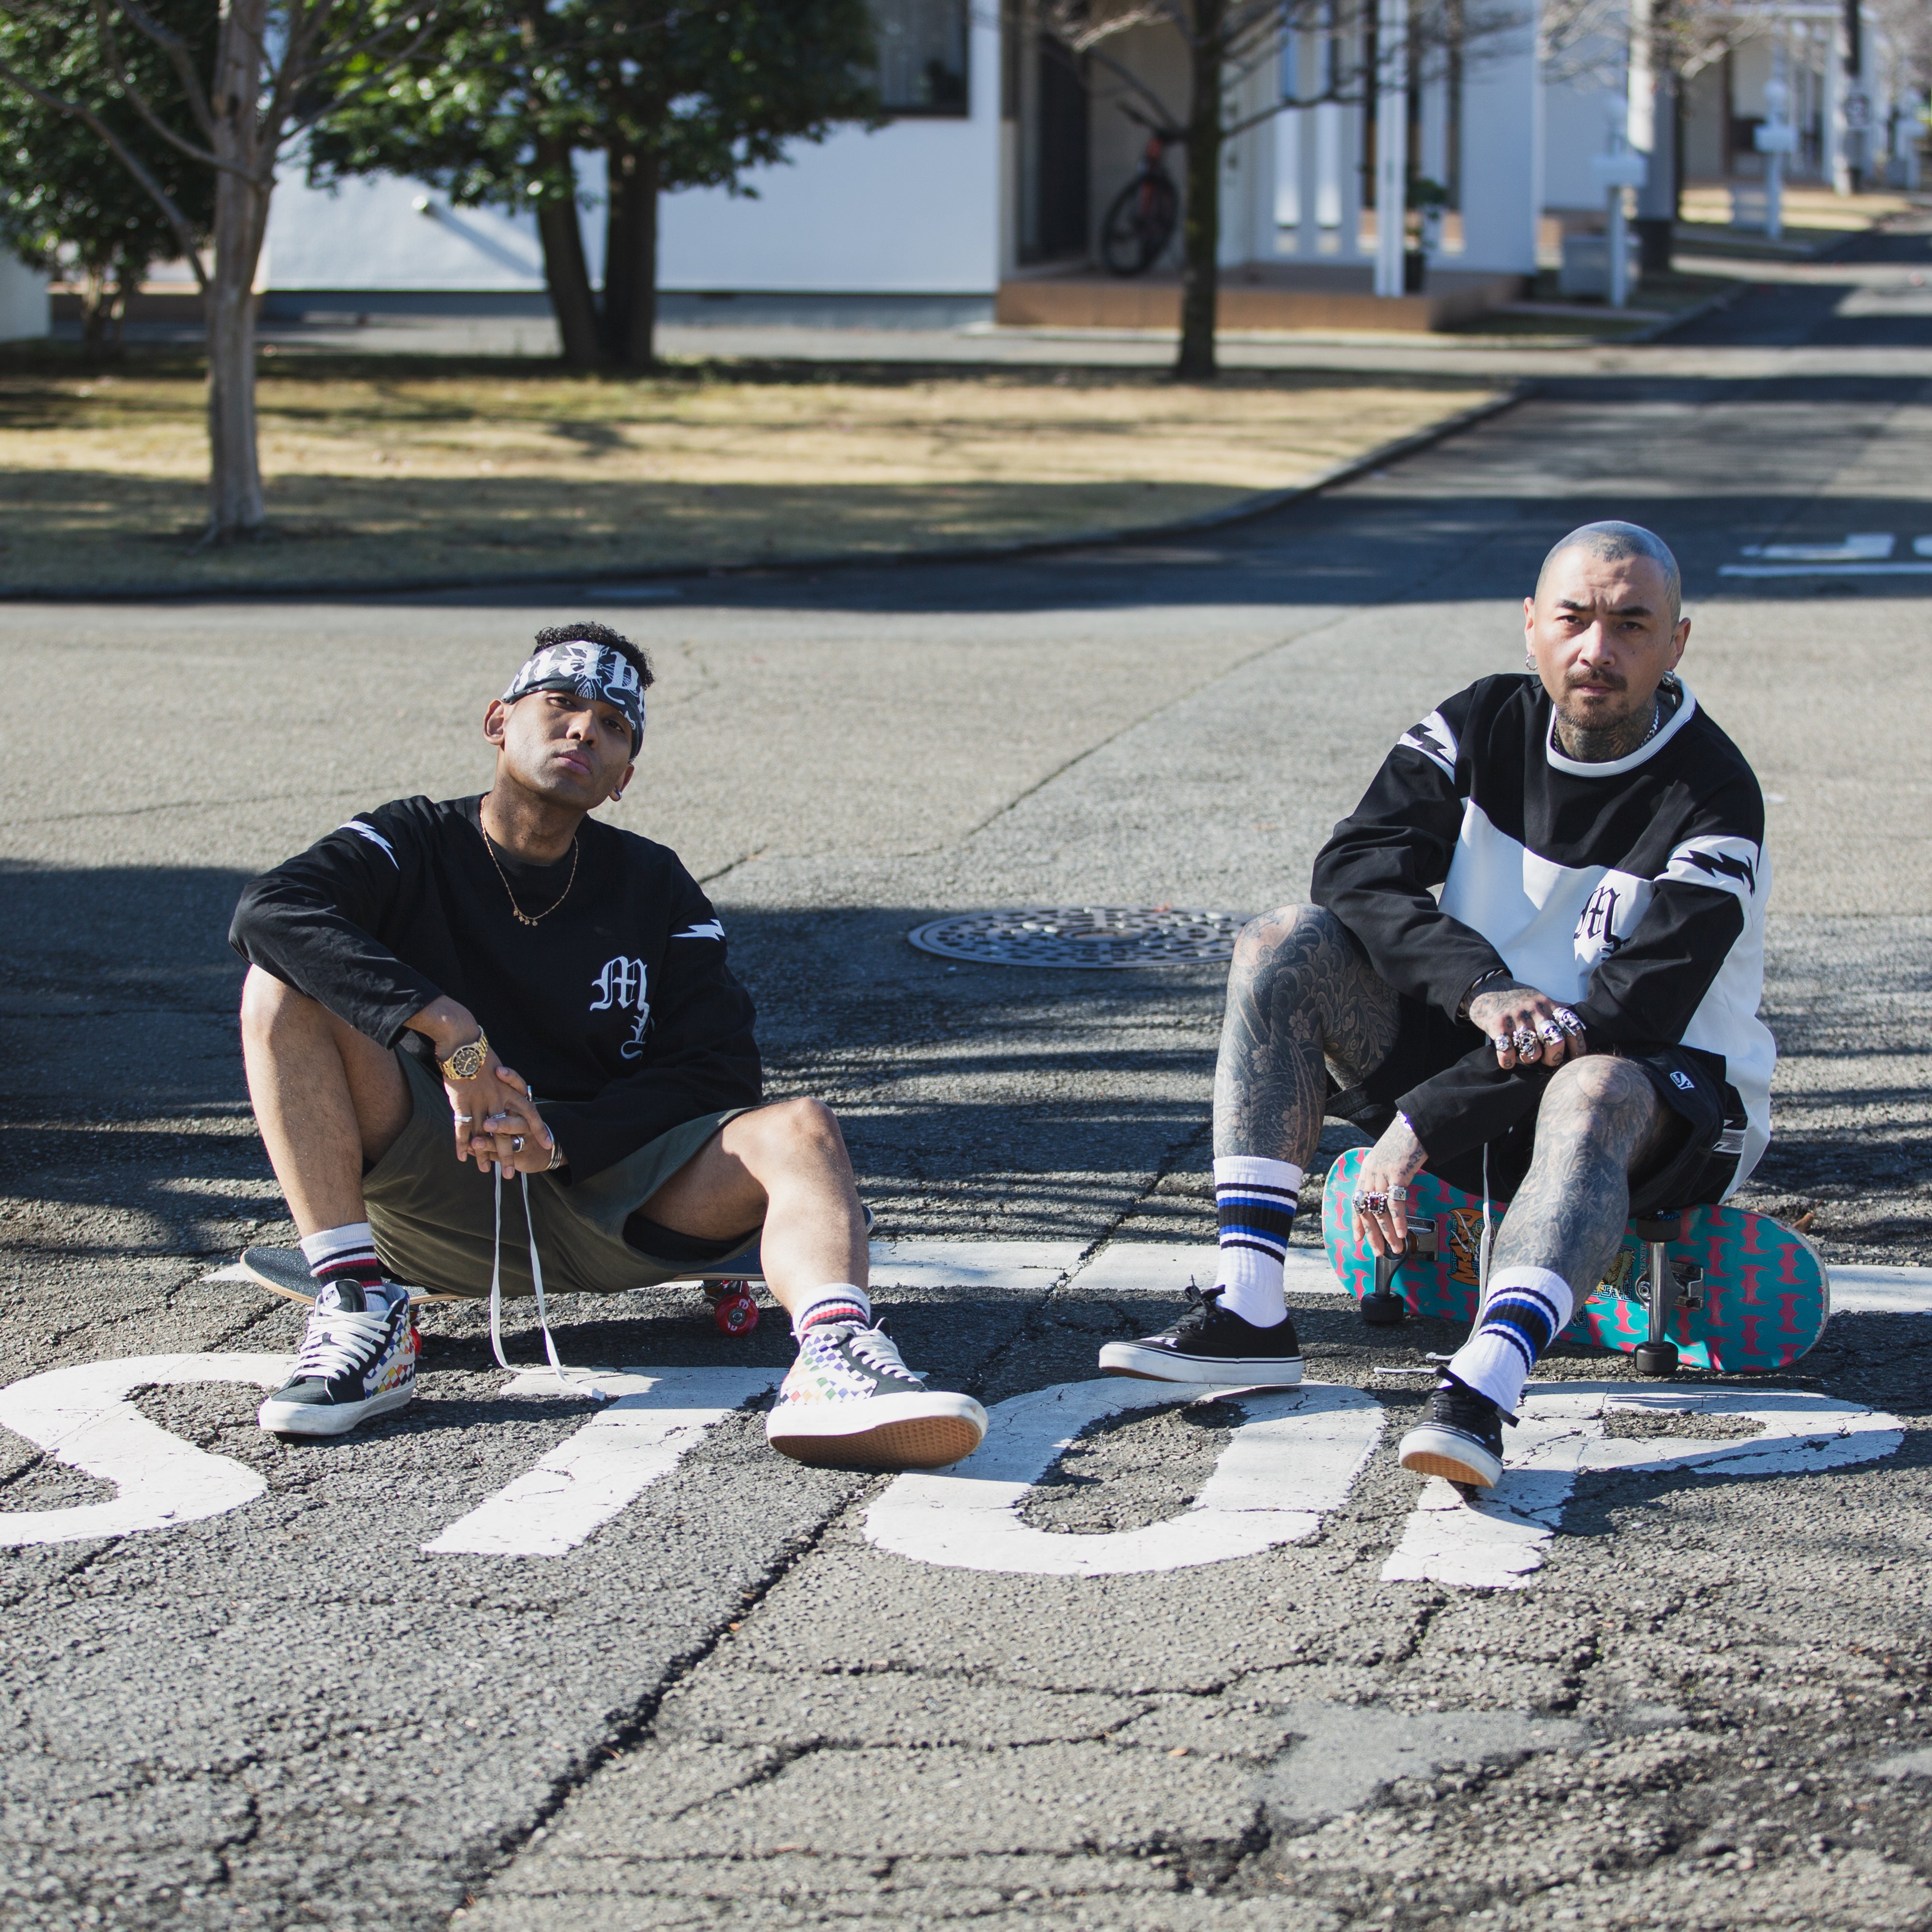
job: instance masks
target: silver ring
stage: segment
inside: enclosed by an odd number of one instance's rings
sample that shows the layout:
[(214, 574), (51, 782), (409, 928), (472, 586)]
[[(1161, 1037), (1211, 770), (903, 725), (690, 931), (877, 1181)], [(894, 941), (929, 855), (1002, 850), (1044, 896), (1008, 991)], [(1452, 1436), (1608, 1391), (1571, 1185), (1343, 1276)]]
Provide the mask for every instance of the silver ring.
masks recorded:
[(1568, 1032), (1580, 1034), (1585, 1030), (1582, 1023), (1574, 1012), (1566, 1007), (1560, 1007), (1555, 1010), (1555, 1018), (1558, 1024)]
[(1410, 1190), (1405, 1186), (1394, 1186), (1388, 1190), (1387, 1197), (1389, 1201), (1406, 1201)]
[(512, 1136), (511, 1144), (513, 1154), (519, 1154), (522, 1152), (524, 1144), (524, 1137), (521, 1136)]
[(1553, 1020), (1545, 1020), (1539, 1024), (1537, 1030), (1541, 1039), (1551, 1044), (1561, 1045), (1564, 1039), (1563, 1029)]
[(1519, 1028), (1512, 1034), (1512, 1043), (1520, 1060), (1534, 1061), (1540, 1058), (1541, 1046), (1534, 1032), (1527, 1028)]
[(1372, 1191), (1357, 1192), (1354, 1201), (1358, 1210), (1365, 1213), (1378, 1213), (1386, 1211), (1388, 1198), (1383, 1192)]
[(474, 1116), (468, 1114), (457, 1114), (453, 1117), (454, 1123), (460, 1125), (469, 1125), (472, 1124)]

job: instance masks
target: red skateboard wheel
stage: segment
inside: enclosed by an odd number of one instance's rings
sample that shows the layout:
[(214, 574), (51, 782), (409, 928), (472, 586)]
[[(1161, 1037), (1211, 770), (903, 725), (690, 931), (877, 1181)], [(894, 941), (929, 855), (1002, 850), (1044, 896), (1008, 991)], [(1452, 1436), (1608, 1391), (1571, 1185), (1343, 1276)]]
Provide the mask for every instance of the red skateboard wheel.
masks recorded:
[(748, 1334), (758, 1324), (760, 1312), (747, 1284), (740, 1281), (724, 1284), (724, 1292), (713, 1298), (712, 1316), (719, 1330), (728, 1336)]

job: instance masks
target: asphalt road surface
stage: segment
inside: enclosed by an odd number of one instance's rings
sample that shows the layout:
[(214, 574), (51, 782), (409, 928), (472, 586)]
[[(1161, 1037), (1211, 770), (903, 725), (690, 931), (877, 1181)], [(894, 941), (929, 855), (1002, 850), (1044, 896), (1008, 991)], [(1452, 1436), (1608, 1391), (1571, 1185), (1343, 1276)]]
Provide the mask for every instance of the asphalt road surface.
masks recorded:
[[(1446, 1510), (1394, 1464), (1435, 1328), (1371, 1334), (1324, 1285), (1312, 1226), (1297, 1238), (1294, 1304), (1318, 1382), (1298, 1396), (1185, 1406), (1094, 1376), (1096, 1347), (1168, 1318), (1212, 1233), (1206, 1120), (1221, 974), (1210, 966), (1101, 974), (949, 963), (910, 948), (906, 932), (946, 912), (1036, 904), (1258, 909), (1300, 895), (1313, 850), (1398, 733), (1450, 689), (1519, 658), (1518, 600), (1555, 536), (1603, 514), (1649, 523), (1678, 548), (1695, 622), (1684, 673), (1762, 776), (1776, 869), (1768, 1010), (1781, 1043), (1777, 1138), (1749, 1199), (1810, 1226), (1838, 1264), (1932, 1264), (1932, 806), (1924, 643), (1932, 581), (1932, 313), (1922, 234), (1870, 243), (1842, 280), (1778, 284), (1678, 348), (1580, 373), (1454, 441), (1288, 512), (1209, 537), (991, 565), (693, 580), (641, 593), (8, 609), (4, 622), (4, 1237), (0, 1922), (23, 1926), (528, 1928), (978, 1922), (1116, 1927), (1932, 1925), (1927, 1574), (1930, 1316), (1866, 1298), (1775, 1384), (1636, 1382), (1624, 1358), (1560, 1349), (1540, 1370), (1505, 1508)], [(473, 1310), (431, 1308), (418, 1401), (338, 1443), (284, 1444), (252, 1424), (299, 1314), (210, 1270), (288, 1228), (246, 1110), (224, 929), (239, 883), (367, 803), (484, 782), (478, 718), (537, 623), (585, 610), (628, 622), (662, 670), (643, 773), (619, 820), (669, 842), (708, 880), (760, 1006), (775, 1093), (817, 1092), (839, 1108), (881, 1228), (880, 1300), (914, 1364), (998, 1406), (982, 1489), (796, 1468), (764, 1450), (759, 1406), (788, 1357), (779, 1322), (727, 1342), (688, 1288), (560, 1306), (566, 1359), (626, 1371), (614, 1406), (496, 1370)]]

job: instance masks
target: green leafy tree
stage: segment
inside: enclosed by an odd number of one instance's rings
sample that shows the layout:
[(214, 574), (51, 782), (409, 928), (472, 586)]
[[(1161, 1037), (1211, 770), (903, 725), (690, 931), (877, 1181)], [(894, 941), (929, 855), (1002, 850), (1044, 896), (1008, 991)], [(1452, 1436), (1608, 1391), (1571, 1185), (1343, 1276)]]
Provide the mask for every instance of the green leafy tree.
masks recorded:
[[(841, 121), (876, 122), (878, 98), (868, 76), (875, 52), (868, 0), (743, 0), (728, 5), (680, 6), (657, 0), (472, 0), (446, 16), (425, 55), (329, 118), (310, 142), (311, 178), (325, 184), (345, 176), (382, 172), (426, 180), (460, 206), (490, 204), (533, 212), (565, 357), (573, 367), (650, 368), (654, 359), (659, 195), (676, 189), (720, 185), (741, 192), (746, 170), (783, 159), (788, 142), (820, 140)], [(588, 274), (574, 156), (600, 151), (606, 162), (604, 279), (601, 301)]]
[[(92, 356), (118, 346), (128, 298), (154, 260), (178, 257), (182, 246), (160, 206), (130, 174), (103, 154), (101, 141), (82, 121), (21, 93), (0, 94), (0, 241), (31, 266), (78, 273), (85, 286), (84, 342)], [(0, 61), (34, 77), (45, 89), (83, 99), (151, 171), (179, 208), (197, 240), (207, 236), (213, 214), (213, 178), (145, 122), (113, 81), (94, 35), (42, 17), (0, 14)], [(178, 137), (191, 138), (194, 126), (170, 65), (143, 40), (137, 58), (139, 80), (149, 101)], [(214, 14), (207, 0), (154, 0), (155, 14), (179, 35), (205, 80), (214, 37)]]
[[(111, 97), (182, 159), (212, 196), (212, 219), (197, 227), (193, 200), (184, 202), (78, 74), (45, 77), (0, 52), (0, 87), (87, 130), (100, 145), (101, 166), (122, 166), (159, 209), (180, 254), (192, 265), (204, 298), (208, 370), (209, 542), (226, 542), (259, 535), (266, 521), (256, 432), (254, 287), (279, 158), (327, 112), (344, 107), (425, 43), (440, 16), (432, 0), (210, 0), (211, 46), (146, 0), (0, 0), (0, 16), (23, 32), (67, 36), (97, 58)], [(164, 72), (183, 107), (190, 132), (177, 131), (148, 76)], [(212, 262), (202, 258), (203, 233), (212, 243)]]

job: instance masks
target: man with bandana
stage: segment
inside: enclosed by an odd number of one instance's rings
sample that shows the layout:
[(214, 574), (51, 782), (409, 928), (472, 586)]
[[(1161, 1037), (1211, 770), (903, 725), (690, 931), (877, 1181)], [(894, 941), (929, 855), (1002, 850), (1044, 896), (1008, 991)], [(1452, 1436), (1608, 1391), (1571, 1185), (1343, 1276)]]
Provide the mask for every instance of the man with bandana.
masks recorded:
[(759, 1246), (766, 1284), (790, 1316), (800, 1350), (766, 1424), (771, 1444), (799, 1460), (884, 1468), (939, 1467), (977, 1448), (986, 1417), (970, 1396), (925, 1389), (871, 1313), (865, 1223), (838, 1124), (816, 1100), (763, 1105), (752, 1000), (728, 968), (722, 922), (670, 850), (590, 816), (632, 782), (652, 673), (642, 650), (600, 623), (549, 628), (482, 721), (496, 764), (488, 793), (438, 803), (418, 796), (363, 812), (245, 889), (230, 940), (249, 963), (241, 1006), (244, 1059), (254, 1108), (318, 1290), (292, 1378), (262, 1404), (262, 1426), (295, 1436), (338, 1435), (412, 1396), (417, 1346), (404, 1284), (490, 1298), (550, 1289), (614, 1292), (678, 1278)]
[(1768, 871), (1762, 794), (1748, 763), (1676, 674), (1690, 632), (1676, 560), (1654, 532), (1618, 521), (1573, 530), (1550, 550), (1524, 610), (1526, 670), (1483, 678), (1402, 734), (1361, 801), (1316, 858), (1310, 904), (1283, 908), (1244, 928), (1232, 966), (1214, 1090), (1213, 1148), (1222, 1252), (1216, 1286), (1169, 1331), (1102, 1348), (1102, 1369), (1199, 1386), (1294, 1384), (1303, 1363), (1284, 1296), (1284, 1256), (1303, 1179), (1328, 1115), (1378, 1136), (1360, 1167), (1352, 1208), (1357, 1238), (1384, 1256), (1406, 1240), (1408, 1186), (1424, 1166), (1461, 1190), (1508, 1201), (1477, 1330), (1447, 1364), (1426, 1419), (1400, 1444), (1403, 1467), (1478, 1489), (1495, 1485), (1527, 1374), (1612, 1262), (1629, 1216), (1719, 1202), (1746, 1179), (1768, 1143), (1774, 1041), (1760, 1017)]

